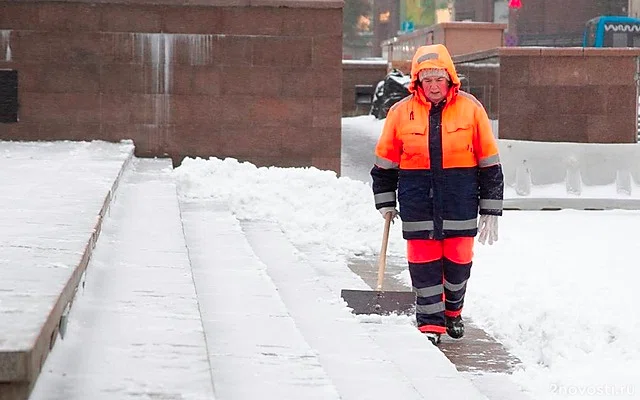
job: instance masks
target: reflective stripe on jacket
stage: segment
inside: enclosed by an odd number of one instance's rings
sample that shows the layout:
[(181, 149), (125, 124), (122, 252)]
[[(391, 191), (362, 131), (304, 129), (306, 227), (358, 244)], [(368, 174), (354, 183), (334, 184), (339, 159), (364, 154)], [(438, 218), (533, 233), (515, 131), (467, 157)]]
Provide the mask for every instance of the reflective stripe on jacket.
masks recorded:
[[(459, 90), (460, 82), (450, 57), (445, 47), (441, 45), (419, 47), (413, 61), (411, 95), (395, 104), (389, 112), (380, 138), (376, 147), (376, 161), (371, 173), (373, 180), (373, 191), (377, 208), (396, 206), (396, 189), (404, 239), (423, 238), (442, 239), (448, 237), (477, 235), (477, 214), (502, 215), (503, 177), (497, 146), (486, 112), (480, 103), (471, 95)], [(423, 68), (446, 68), (452, 79), (452, 86), (444, 103), (433, 109), (419, 86), (416, 73)]]

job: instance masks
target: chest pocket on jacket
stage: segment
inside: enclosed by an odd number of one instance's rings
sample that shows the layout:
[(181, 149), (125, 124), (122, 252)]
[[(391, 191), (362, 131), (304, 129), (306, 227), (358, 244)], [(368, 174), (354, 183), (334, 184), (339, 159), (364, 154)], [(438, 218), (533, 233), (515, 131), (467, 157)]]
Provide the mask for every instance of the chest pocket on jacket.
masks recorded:
[(424, 131), (424, 128), (421, 128), (417, 126), (408, 126), (401, 130), (399, 137), (402, 143), (401, 168), (410, 169), (414, 169), (429, 168), (429, 161), (427, 136)]
[(445, 130), (443, 137), (443, 168), (462, 167), (471, 167), (477, 165), (474, 148), (474, 126), (470, 123), (459, 122), (461, 123), (447, 124)]

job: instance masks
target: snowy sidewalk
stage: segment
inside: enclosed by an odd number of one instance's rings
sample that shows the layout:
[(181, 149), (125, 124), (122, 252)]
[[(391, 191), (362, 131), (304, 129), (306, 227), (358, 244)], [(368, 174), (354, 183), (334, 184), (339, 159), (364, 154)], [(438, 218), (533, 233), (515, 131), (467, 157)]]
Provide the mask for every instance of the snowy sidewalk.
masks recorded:
[[(180, 399), (320, 399), (368, 399), (391, 398), (416, 399), (447, 397), (453, 390), (466, 399), (486, 399), (447, 359), (408, 323), (378, 323), (351, 314), (334, 289), (339, 283), (292, 246), (275, 223), (237, 220), (225, 205), (203, 202), (179, 204), (168, 161), (133, 159), (123, 178), (70, 313), (65, 338), (57, 341), (32, 392), (30, 400), (175, 398)], [(350, 275), (359, 278), (342, 268), (334, 278)]]
[(100, 232), (100, 226), (123, 168), (133, 155), (133, 143), (77, 142), (30, 143), (0, 142), (0, 169), (2, 173), (2, 190), (0, 194), (0, 267), (2, 274), (0, 281), (0, 384), (0, 397), (27, 393), (56, 336), (61, 315), (74, 290)]
[(110, 216), (105, 222), (102, 235), (87, 270), (84, 287), (79, 292), (70, 313), (68, 330), (65, 339), (56, 344), (31, 396), (31, 400), (130, 399), (152, 398), (202, 400), (214, 399), (213, 389), (203, 330), (188, 255), (183, 236), (175, 185), (171, 177), (171, 160), (134, 160), (131, 171), (126, 172)]
[(455, 368), (437, 348), (431, 345), (421, 333), (410, 324), (394, 324), (392, 319), (373, 316), (354, 316), (338, 296), (339, 291), (333, 285), (334, 280), (326, 278), (336, 273), (318, 266), (318, 261), (307, 261), (322, 257), (312, 252), (305, 254), (298, 252), (275, 223), (249, 221), (242, 225), (255, 252), (264, 262), (291, 314), (296, 320), (301, 330), (319, 353), (321, 359), (338, 386), (343, 399), (389, 399), (393, 398), (412, 399), (447, 398), (454, 392), (460, 399), (486, 399), (468, 380), (461, 377)]
[[(0, 162), (3, 168), (1, 203), (0, 347), (32, 343), (27, 329), (39, 313), (48, 329), (30, 334), (40, 338), (38, 352), (5, 354), (0, 373), (36, 373), (60, 319), (62, 299), (51, 294), (82, 278), (72, 266), (85, 265), (105, 214), (104, 229), (70, 313), (64, 340), (57, 340), (33, 393), (33, 399), (80, 398), (152, 398), (215, 399), (362, 398), (437, 398), (446, 387), (462, 388), (461, 398), (487, 398), (492, 400), (580, 398), (580, 393), (637, 399), (638, 317), (619, 304), (638, 304), (636, 234), (640, 213), (628, 211), (507, 212), (501, 222), (501, 241), (492, 247), (478, 246), (473, 283), (470, 287), (466, 314), (519, 357), (523, 364), (512, 374), (456, 373), (454, 366), (419, 334), (408, 317), (355, 317), (340, 303), (340, 288), (368, 288), (363, 279), (349, 269), (349, 257), (371, 257), (380, 248), (380, 217), (371, 206), (371, 190), (366, 184), (313, 169), (260, 168), (232, 160), (188, 160), (168, 175), (168, 161), (135, 160), (107, 215), (106, 204), (133, 147), (129, 144), (69, 143), (0, 143)], [(396, 223), (390, 243), (390, 256), (404, 254), (404, 243)], [(0, 382), (0, 399), (16, 399), (7, 390), (27, 390), (25, 380), (21, 387)], [(360, 136), (347, 131), (354, 152), (367, 150)], [(408, 275), (388, 270), (400, 282), (408, 282)], [(351, 165), (366, 178), (367, 165)], [(15, 362), (22, 355), (31, 357), (32, 364)], [(613, 296), (594, 297), (594, 293), (617, 293)], [(175, 198), (176, 183), (180, 190), (180, 202)]]
[(305, 340), (283, 302), (263, 263), (253, 253), (238, 222), (223, 204), (183, 204), (183, 222), (209, 347), (209, 353), (218, 397), (222, 399), (249, 399), (253, 398), (282, 399), (294, 393), (297, 398), (312, 399), (340, 399), (337, 390), (322, 367), (317, 354)]
[[(69, 312), (65, 337), (56, 341), (31, 392), (30, 400), (119, 399), (163, 398), (196, 400), (215, 399), (368, 399), (397, 398), (408, 399), (449, 398), (453, 392), (460, 398), (497, 400), (494, 388), (481, 387), (474, 378), (463, 375), (404, 318), (353, 315), (339, 296), (341, 287), (364, 288), (368, 286), (358, 276), (313, 245), (295, 247), (278, 222), (257, 218), (238, 220), (225, 202), (179, 200), (170, 160), (133, 159), (131, 144), (55, 144), (43, 151), (48, 160), (39, 162), (37, 156), (12, 149), (5, 154), (7, 168), (22, 168), (6, 186), (4, 211), (16, 211), (3, 214), (3, 245), (15, 259), (3, 259), (3, 271), (13, 272), (1, 284), (2, 345), (29, 341), (24, 329), (30, 326), (16, 317), (46, 316), (64, 285), (81, 282)], [(6, 390), (8, 386), (0, 384), (0, 399), (27, 399)], [(72, 273), (78, 262), (86, 267), (86, 273)], [(59, 317), (53, 320), (51, 339), (56, 334)], [(91, 248), (91, 259), (82, 251)]]
[[(383, 330), (375, 323), (364, 323), (347, 309), (338, 295), (284, 236), (276, 224), (257, 221), (238, 221), (223, 203), (184, 203), (183, 207), (183, 221), (205, 328), (217, 395), (224, 399), (252, 399), (257, 397), (269, 399), (370, 399), (393, 398), (411, 399), (444, 398), (454, 391), (464, 399), (485, 399), (474, 386), (458, 374), (453, 365), (414, 328), (409, 325), (385, 325)], [(411, 345), (399, 348), (398, 343)]]

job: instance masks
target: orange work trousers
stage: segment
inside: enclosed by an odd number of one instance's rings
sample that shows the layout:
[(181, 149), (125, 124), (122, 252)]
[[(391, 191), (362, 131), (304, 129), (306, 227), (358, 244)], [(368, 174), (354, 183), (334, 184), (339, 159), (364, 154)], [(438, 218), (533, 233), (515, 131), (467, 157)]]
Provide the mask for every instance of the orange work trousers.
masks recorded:
[(455, 237), (442, 240), (422, 239), (413, 239), (407, 240), (407, 256), (413, 289), (416, 293), (416, 319), (420, 330), (426, 332), (445, 333), (445, 317), (455, 317), (461, 314), (472, 262), (474, 237)]

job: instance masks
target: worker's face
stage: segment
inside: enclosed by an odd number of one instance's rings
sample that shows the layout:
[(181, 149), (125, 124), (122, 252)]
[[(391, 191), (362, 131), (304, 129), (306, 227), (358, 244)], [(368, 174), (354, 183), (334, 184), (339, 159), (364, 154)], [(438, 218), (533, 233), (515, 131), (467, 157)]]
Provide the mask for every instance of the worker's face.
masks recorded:
[(449, 82), (446, 78), (442, 77), (427, 77), (422, 80), (421, 83), (422, 88), (427, 98), (432, 102), (436, 104), (445, 99), (450, 89)]

